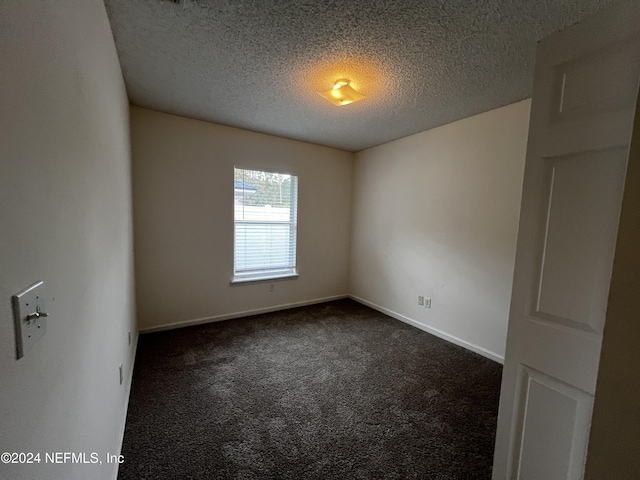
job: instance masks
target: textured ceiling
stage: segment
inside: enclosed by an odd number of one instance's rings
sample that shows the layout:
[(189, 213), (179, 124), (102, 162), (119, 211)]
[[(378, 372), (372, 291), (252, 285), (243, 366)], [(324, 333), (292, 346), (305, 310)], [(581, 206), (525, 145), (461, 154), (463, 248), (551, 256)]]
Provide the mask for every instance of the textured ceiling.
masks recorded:
[[(323, 0), (183, 0), (179, 6), (168, 0), (105, 0), (132, 104), (175, 114), (334, 147), (354, 152), (526, 98), (531, 94), (536, 41), (595, 12), (612, 0)], [(351, 86), (368, 97), (364, 101), (337, 108), (318, 95), (342, 77), (351, 79)]]

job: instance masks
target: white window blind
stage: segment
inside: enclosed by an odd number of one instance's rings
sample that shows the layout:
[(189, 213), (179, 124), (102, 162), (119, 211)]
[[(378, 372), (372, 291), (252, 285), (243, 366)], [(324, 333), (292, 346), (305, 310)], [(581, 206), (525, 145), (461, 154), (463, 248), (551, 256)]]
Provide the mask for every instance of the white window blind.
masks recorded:
[(292, 175), (254, 170), (235, 168), (234, 177), (234, 281), (249, 281), (296, 275), (297, 192), (297, 177)]

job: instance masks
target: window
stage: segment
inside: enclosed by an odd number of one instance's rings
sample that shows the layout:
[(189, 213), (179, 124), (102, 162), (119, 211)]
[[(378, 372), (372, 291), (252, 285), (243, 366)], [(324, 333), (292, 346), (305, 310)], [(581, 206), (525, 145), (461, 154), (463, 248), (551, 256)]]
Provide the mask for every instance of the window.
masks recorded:
[(253, 281), (296, 276), (297, 187), (297, 177), (293, 175), (255, 170), (234, 168), (234, 275), (233, 282)]

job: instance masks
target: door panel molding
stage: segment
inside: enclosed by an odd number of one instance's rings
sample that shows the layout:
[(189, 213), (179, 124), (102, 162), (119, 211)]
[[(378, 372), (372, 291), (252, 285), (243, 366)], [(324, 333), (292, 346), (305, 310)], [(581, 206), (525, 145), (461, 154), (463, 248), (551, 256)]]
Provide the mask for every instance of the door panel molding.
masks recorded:
[[(519, 395), (517, 401), (518, 418), (516, 422), (520, 427), (514, 440), (509, 478), (554, 480), (567, 479), (581, 479), (584, 472), (584, 458), (575, 455), (575, 452), (585, 451), (588, 439), (589, 423), (588, 419), (593, 405), (593, 396), (585, 392), (526, 365), (520, 363), (518, 371)], [(562, 423), (553, 418), (545, 417), (535, 410), (553, 411), (555, 415), (562, 418)]]

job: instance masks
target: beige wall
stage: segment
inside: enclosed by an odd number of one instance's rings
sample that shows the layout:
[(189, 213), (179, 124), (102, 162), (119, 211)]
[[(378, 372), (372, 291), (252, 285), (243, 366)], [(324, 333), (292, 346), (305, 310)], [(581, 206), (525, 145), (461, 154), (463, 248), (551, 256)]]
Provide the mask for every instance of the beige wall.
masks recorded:
[[(353, 157), (351, 153), (133, 107), (131, 111), (137, 295), (140, 329), (152, 329), (178, 323), (229, 318), (248, 311), (261, 311), (348, 294), (349, 234)], [(233, 165), (280, 170), (296, 174), (299, 178), (298, 251), (299, 279), (230, 287), (233, 270)]]
[[(350, 294), (392, 315), (498, 360), (504, 356), (530, 107), (527, 100), (357, 153), (355, 162), (350, 284)], [(419, 294), (432, 298), (432, 309), (417, 306)]]
[[(23, 466), (0, 464), (0, 479), (63, 478), (67, 480), (108, 479), (116, 475), (115, 465), (45, 464), (44, 452), (119, 453), (134, 351), (128, 344), (128, 331), (136, 335), (134, 318), (128, 102), (103, 1), (85, 0), (58, 2), (38, 0), (3, 0), (0, 4), (0, 452), (41, 452), (41, 463)], [(16, 360), (11, 296), (37, 280), (45, 280), (49, 316), (47, 333), (23, 359)], [(125, 384), (119, 384), (119, 363), (124, 364)]]
[(612, 479), (636, 479), (640, 474), (640, 302), (638, 294), (640, 288), (640, 96), (637, 106), (617, 240), (595, 397), (594, 410), (590, 435), (585, 478), (589, 480)]

